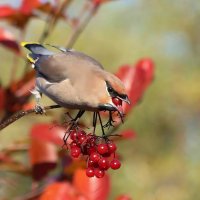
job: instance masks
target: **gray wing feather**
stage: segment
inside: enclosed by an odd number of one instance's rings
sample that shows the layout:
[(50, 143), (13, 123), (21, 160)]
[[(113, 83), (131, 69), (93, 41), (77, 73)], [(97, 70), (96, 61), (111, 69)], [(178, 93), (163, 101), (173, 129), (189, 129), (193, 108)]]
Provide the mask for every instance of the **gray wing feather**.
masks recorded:
[(103, 70), (103, 66), (98, 62), (92, 58), (80, 52), (74, 51), (66, 51), (68, 52), (57, 53), (53, 55), (47, 56), (40, 56), (36, 63), (35, 62), (36, 70), (44, 76), (51, 82), (59, 82), (63, 80), (68, 78), (72, 81), (79, 77), (79, 76), (83, 76), (87, 74), (86, 72), (89, 70)]

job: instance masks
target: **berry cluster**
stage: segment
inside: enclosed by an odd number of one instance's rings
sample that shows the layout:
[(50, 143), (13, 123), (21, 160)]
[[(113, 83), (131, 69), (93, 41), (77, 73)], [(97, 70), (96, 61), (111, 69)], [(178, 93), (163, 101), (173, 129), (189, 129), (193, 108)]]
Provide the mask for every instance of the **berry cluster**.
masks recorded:
[(78, 158), (81, 154), (85, 156), (87, 156), (87, 165), (86, 174), (89, 178), (90, 177), (96, 176), (98, 178), (102, 178), (104, 175), (106, 170), (110, 168), (114, 170), (119, 169), (121, 165), (120, 161), (119, 160), (115, 158), (115, 153), (117, 148), (114, 142), (110, 140), (106, 137), (101, 137), (91, 134), (87, 134), (82, 130), (76, 129), (78, 130), (70, 130), (69, 134), (70, 138), (72, 141), (70, 144), (70, 152), (72, 157), (74, 158)]

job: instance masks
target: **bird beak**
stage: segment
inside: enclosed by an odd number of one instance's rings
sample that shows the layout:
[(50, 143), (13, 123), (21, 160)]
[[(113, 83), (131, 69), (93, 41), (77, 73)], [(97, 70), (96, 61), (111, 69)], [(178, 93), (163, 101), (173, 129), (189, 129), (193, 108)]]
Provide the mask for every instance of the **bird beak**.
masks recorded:
[(123, 112), (116, 106), (113, 104), (111, 104), (107, 103), (109, 104), (104, 104), (99, 106), (99, 109), (102, 110), (112, 111), (116, 111), (121, 115), (119, 116), (123, 116)]
[(102, 110), (106, 111), (104, 110), (111, 111), (117, 111), (121, 119), (121, 120), (123, 124), (123, 119), (124, 115), (123, 111), (113, 104), (108, 104), (110, 103), (107, 104), (99, 105), (99, 109)]
[(131, 103), (127, 95), (126, 97), (123, 101), (129, 104), (130, 106)]
[(127, 95), (125, 96), (127, 97), (123, 98), (118, 96), (116, 97), (123, 101), (129, 104), (130, 106), (131, 103)]
[[(115, 106), (113, 106), (118, 113), (123, 124), (124, 120), (123, 122), (124, 114), (122, 109), (118, 109), (120, 108), (118, 107), (114, 105)], [(122, 107), (121, 106), (121, 108), (122, 108)]]

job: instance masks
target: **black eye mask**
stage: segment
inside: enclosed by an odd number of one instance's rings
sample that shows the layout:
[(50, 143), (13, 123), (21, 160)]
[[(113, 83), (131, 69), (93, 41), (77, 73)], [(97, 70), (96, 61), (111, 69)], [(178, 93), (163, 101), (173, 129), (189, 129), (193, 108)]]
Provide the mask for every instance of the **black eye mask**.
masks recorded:
[(115, 97), (119, 98), (123, 100), (124, 99), (126, 99), (127, 95), (123, 94), (120, 94), (113, 89), (111, 85), (107, 80), (106, 82), (107, 90), (111, 97), (115, 98)]
[(130, 100), (129, 100), (127, 95), (125, 94), (120, 94), (113, 89), (111, 85), (107, 80), (106, 82), (107, 90), (111, 97), (113, 98), (117, 98), (122, 100), (123, 101), (128, 102), (126, 103), (130, 104)]
[(112, 87), (108, 81), (106, 81), (107, 90), (111, 97), (117, 97), (118, 95), (118, 94)]

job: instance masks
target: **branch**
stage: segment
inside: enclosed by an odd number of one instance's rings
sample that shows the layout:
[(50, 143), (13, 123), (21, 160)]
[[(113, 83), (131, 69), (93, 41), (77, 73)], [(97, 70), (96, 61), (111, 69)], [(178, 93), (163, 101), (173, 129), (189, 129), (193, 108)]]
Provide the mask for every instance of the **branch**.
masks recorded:
[(48, 37), (50, 32), (52, 32), (60, 16), (64, 11), (70, 4), (73, 1), (71, 0), (64, 0), (62, 4), (58, 7), (55, 13), (55, 15), (50, 15), (50, 18), (48, 20), (48, 22), (47, 22), (43, 32), (39, 40), (40, 43), (43, 43), (47, 37)]
[[(66, 45), (67, 48), (71, 48), (74, 44), (79, 36), (85, 28), (89, 22), (95, 14), (97, 11), (99, 7), (99, 4), (92, 4), (89, 10), (89, 12), (87, 16), (80, 22), (78, 24), (73, 30), (70, 36), (69, 37), (69, 38)], [(81, 11), (81, 18), (83, 14)], [(87, 6), (86, 8), (88, 9)]]
[[(9, 125), (21, 118), (26, 115), (33, 113), (35, 113), (35, 109), (31, 109), (24, 111), (20, 111), (16, 113), (4, 121), (0, 124), (0, 131)], [(62, 107), (58, 105), (50, 105), (52, 106), (48, 106), (44, 107), (45, 110), (49, 110), (57, 108), (58, 108)]]

